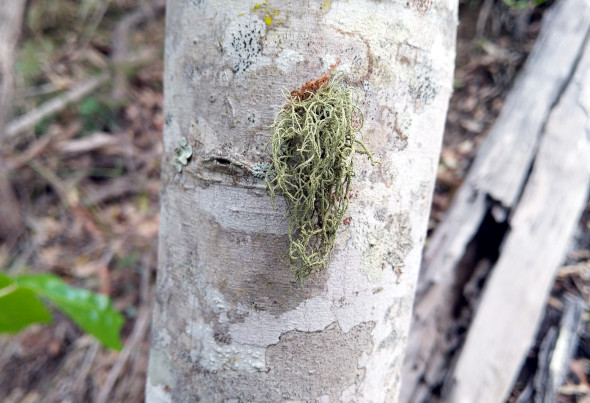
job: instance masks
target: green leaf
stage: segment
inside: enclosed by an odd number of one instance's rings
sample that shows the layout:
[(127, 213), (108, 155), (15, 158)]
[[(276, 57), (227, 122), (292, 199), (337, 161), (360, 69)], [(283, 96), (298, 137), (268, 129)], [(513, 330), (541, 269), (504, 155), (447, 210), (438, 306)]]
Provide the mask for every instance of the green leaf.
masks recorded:
[(19, 331), (34, 323), (47, 323), (51, 322), (51, 315), (48, 310), (32, 291), (18, 287), (10, 278), (4, 275), (0, 274), (0, 334), (5, 332), (14, 333)]
[(0, 289), (5, 287), (13, 283), (14, 281), (9, 277), (5, 275), (0, 273)]
[(14, 280), (17, 285), (32, 291), (48, 299), (67, 315), (85, 331), (98, 339), (104, 346), (118, 350), (122, 348), (120, 336), (120, 330), (124, 322), (123, 316), (113, 309), (110, 299), (106, 296), (93, 293), (88, 290), (70, 287), (57, 276), (49, 274), (20, 276)]

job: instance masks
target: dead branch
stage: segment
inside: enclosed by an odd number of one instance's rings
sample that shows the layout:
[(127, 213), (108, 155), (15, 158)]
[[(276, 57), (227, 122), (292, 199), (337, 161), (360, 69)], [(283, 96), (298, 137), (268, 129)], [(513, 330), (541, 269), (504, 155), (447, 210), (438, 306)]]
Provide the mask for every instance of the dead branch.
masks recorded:
[(116, 100), (121, 99), (127, 87), (127, 81), (123, 61), (129, 58), (129, 51), (128, 46), (129, 32), (138, 25), (147, 20), (154, 17), (165, 9), (166, 0), (155, 0), (150, 4), (145, 4), (127, 15), (117, 24), (113, 33), (113, 52), (112, 59), (116, 66), (116, 70), (114, 79), (113, 92), (113, 98)]
[(134, 351), (138, 348), (145, 336), (151, 322), (152, 304), (147, 302), (138, 315), (131, 334), (126, 343), (116, 362), (109, 373), (106, 381), (96, 399), (96, 403), (106, 403), (112, 390), (131, 354)]
[[(13, 94), (13, 71), (15, 50), (20, 32), (26, 3), (26, 0), (0, 0), (0, 119), (0, 140), (5, 137), (5, 122), (10, 116)], [(4, 161), (0, 157), (0, 223), (0, 238), (13, 245), (24, 230), (21, 211), (16, 195), (8, 177), (8, 173)]]
[(76, 102), (92, 92), (97, 88), (108, 81), (109, 75), (104, 73), (91, 78), (86, 81), (76, 85), (69, 90), (42, 104), (34, 110), (10, 122), (6, 127), (5, 134), (5, 138), (11, 139), (25, 132), (34, 128), (34, 126), (44, 118), (56, 113), (63, 109), (70, 104)]

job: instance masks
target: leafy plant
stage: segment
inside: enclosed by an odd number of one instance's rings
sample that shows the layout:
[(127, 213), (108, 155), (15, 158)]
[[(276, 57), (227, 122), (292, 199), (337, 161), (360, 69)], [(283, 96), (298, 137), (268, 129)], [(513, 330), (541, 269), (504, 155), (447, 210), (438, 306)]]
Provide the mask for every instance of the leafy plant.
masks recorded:
[(115, 113), (114, 106), (93, 97), (85, 97), (78, 107), (78, 114), (82, 121), (84, 133), (90, 133), (104, 130), (109, 131), (113, 131), (116, 125), (116, 115)]
[(0, 333), (15, 333), (34, 323), (51, 323), (51, 313), (40, 300), (46, 300), (52, 303), (85, 331), (95, 337), (106, 347), (118, 350), (122, 348), (120, 336), (120, 330), (124, 322), (123, 316), (113, 309), (110, 299), (106, 296), (94, 293), (87, 290), (68, 286), (57, 276), (49, 274), (31, 275), (26, 275), (11, 277), (0, 273)]
[(532, 8), (540, 5), (546, 2), (548, 0), (503, 0), (503, 1), (507, 6), (521, 10), (528, 8)]
[(15, 64), (17, 78), (23, 87), (29, 87), (38, 84), (39, 77), (43, 71), (43, 65), (48, 62), (56, 51), (56, 46), (52, 39), (44, 37), (26, 40), (19, 49), (18, 59)]

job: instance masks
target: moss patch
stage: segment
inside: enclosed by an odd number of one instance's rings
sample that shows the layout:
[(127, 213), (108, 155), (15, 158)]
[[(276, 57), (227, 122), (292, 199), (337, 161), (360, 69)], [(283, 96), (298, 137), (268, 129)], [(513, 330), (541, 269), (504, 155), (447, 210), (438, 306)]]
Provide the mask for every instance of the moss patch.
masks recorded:
[(305, 84), (301, 90), (292, 91), (286, 99), (287, 104), (277, 115), (273, 126), (270, 146), (271, 168), (265, 177), (271, 198), (280, 193), (287, 201), (289, 245), (288, 258), (295, 264), (294, 273), (299, 282), (316, 270), (325, 270), (334, 245), (338, 228), (348, 210), (351, 181), (354, 175), (353, 158), (355, 153), (366, 154), (374, 165), (375, 160), (362, 141), (363, 114), (358, 106), (359, 94), (355, 89), (344, 84), (342, 75), (328, 73), (317, 80)]

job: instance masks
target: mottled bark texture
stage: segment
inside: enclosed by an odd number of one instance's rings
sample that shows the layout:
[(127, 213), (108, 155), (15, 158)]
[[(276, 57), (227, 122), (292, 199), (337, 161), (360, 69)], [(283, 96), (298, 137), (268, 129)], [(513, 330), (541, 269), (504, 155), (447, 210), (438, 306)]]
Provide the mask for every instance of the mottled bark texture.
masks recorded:
[[(148, 402), (225, 401), (229, 402), (328, 401), (373, 402), (396, 401), (400, 386), (400, 372), (444, 124), (452, 82), (457, 6), (456, 1), (286, 1), (266, 2), (174, 0), (168, 2), (165, 77), (165, 122), (162, 207), (157, 293), (152, 348), (146, 392)], [(268, 162), (267, 145), (274, 116), (284, 104), (284, 93), (321, 76), (339, 59), (348, 84), (360, 90), (365, 117), (364, 142), (382, 164), (372, 166), (364, 156), (357, 156), (348, 224), (340, 228), (329, 267), (298, 284), (284, 255), (288, 247), (284, 203), (279, 199), (273, 209), (263, 181), (251, 173), (257, 163)], [(183, 136), (193, 148), (192, 158), (183, 166), (173, 159)]]

